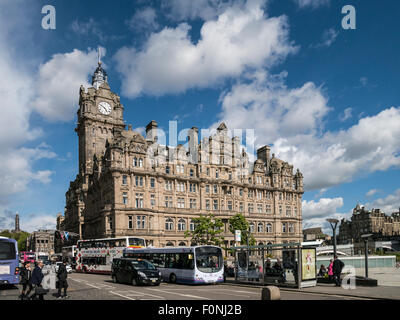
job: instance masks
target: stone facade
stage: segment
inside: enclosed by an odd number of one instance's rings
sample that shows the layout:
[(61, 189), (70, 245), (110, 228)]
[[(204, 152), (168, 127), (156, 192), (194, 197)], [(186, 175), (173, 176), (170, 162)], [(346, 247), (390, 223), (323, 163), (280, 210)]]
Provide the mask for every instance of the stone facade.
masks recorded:
[(319, 240), (330, 241), (331, 237), (330, 236), (323, 233), (321, 227), (315, 227), (317, 228), (312, 228), (304, 229), (303, 232), (303, 240), (306, 241), (312, 241)]
[(251, 163), (247, 153), (240, 149), (239, 137), (230, 138), (227, 127), (222, 123), (214, 133), (199, 143), (198, 129), (194, 127), (188, 131), (188, 146), (169, 147), (158, 143), (157, 123), (153, 120), (147, 125), (145, 137), (130, 127), (126, 130), (120, 98), (110, 90), (104, 71), (99, 63), (91, 88), (80, 90), (77, 132), (79, 139), (79, 172), (66, 194), (65, 218), (60, 224), (64, 230), (78, 233), (84, 239), (112, 237), (127, 235), (141, 236), (154, 246), (177, 245), (190, 245), (190, 239), (184, 237), (184, 231), (194, 229), (191, 219), (202, 214), (213, 213), (225, 223), (226, 247), (232, 246), (234, 238), (229, 231), (228, 219), (238, 213), (242, 213), (251, 224), (252, 232), (259, 244), (290, 242), (300, 242), (302, 238), (302, 213), (303, 175), (298, 171), (294, 172), (292, 166), (270, 154), (270, 148), (265, 146), (257, 150), (257, 160)]
[(50, 255), (55, 253), (54, 246), (54, 237), (55, 231), (53, 230), (40, 230), (33, 232), (27, 239), (26, 247), (27, 247), (26, 251), (41, 252), (46, 253)]
[(375, 240), (380, 240), (385, 239), (389, 240), (393, 238), (399, 238), (400, 234), (400, 212), (396, 212), (389, 216), (388, 216), (379, 209), (373, 209), (369, 211), (358, 205), (353, 210), (353, 214), (350, 221), (342, 219), (339, 228), (338, 243), (346, 244), (349, 243), (362, 243), (361, 235), (366, 234), (373, 234), (372, 238)]

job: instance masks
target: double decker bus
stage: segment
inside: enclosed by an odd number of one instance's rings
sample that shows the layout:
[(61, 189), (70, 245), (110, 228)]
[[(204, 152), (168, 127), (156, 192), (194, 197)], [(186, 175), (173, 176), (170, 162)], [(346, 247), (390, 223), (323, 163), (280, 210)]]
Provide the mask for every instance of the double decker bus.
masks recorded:
[(138, 249), (125, 248), (123, 256), (127, 258), (139, 258), (147, 260), (151, 262), (160, 270), (163, 281), (174, 283), (195, 284), (207, 284), (223, 282), (224, 278), (224, 268), (222, 250), (219, 246), (204, 245), (202, 246), (180, 247), (148, 248)]
[(123, 236), (125, 237), (86, 240), (79, 240), (77, 243), (76, 253), (77, 255), (75, 272), (97, 273), (102, 274), (111, 274), (111, 265), (114, 258), (121, 258), (123, 254), (123, 250), (127, 248), (133, 249), (146, 248), (146, 242), (144, 238), (129, 236)]
[(18, 246), (16, 240), (3, 237), (0, 237), (0, 285), (15, 284), (19, 284), (19, 265)]
[(22, 263), (26, 261), (33, 263), (36, 261), (36, 254), (35, 252), (25, 251), (21, 251), (19, 254), (19, 258)]

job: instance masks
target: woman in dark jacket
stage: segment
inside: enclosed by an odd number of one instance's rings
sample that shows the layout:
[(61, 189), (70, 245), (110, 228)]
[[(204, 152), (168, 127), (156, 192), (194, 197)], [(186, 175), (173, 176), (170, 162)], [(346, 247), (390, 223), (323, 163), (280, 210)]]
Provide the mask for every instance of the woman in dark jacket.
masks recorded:
[[(25, 261), (23, 264), (23, 267), (20, 272), (20, 283), (23, 286), (22, 291), (20, 296), (21, 300), (24, 300), (28, 296), (32, 289), (32, 284), (30, 283), (31, 277), (32, 271), (31, 273), (30, 263), (29, 261)], [(28, 291), (26, 293), (26, 290), (28, 287)]]

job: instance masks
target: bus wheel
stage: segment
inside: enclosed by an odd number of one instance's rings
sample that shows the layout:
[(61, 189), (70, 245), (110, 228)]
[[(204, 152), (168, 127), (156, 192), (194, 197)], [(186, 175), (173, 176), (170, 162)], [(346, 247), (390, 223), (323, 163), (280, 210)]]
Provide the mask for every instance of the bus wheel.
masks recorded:
[(176, 283), (176, 275), (172, 273), (169, 278), (169, 281), (172, 283)]

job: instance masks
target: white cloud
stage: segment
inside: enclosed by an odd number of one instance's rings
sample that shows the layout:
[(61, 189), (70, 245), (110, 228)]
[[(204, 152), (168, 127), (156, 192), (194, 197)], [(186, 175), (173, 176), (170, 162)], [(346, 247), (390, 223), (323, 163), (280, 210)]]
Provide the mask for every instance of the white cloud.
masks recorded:
[(20, 215), (20, 229), (24, 231), (31, 232), (36, 231), (41, 229), (44, 230), (55, 230), (56, 228), (56, 215), (42, 214), (32, 214), (34, 215), (30, 215), (29, 219), (26, 219), (26, 217)]
[(384, 198), (377, 199), (370, 203), (366, 203), (364, 206), (370, 210), (371, 208), (380, 209), (388, 215), (389, 215), (395, 212), (399, 212), (400, 208), (400, 189), (398, 189), (392, 193)]
[(129, 27), (135, 31), (140, 32), (150, 32), (158, 29), (159, 28), (159, 24), (157, 22), (157, 15), (155, 9), (149, 7), (136, 11), (135, 13), (130, 20), (126, 21), (126, 23)]
[(302, 87), (289, 89), (284, 84), (284, 75), (279, 77), (261, 76), (259, 72), (252, 82), (240, 83), (232, 87), (231, 91), (225, 93), (221, 96), (222, 110), (218, 122), (224, 121), (232, 129), (247, 129), (251, 128), (255, 130), (257, 147), (268, 144), (273, 145), (272, 150), (278, 157), (293, 164), (303, 172), (306, 190), (326, 188), (350, 181), (357, 175), (378, 171), (400, 166), (400, 125), (400, 108), (393, 107), (382, 111), (376, 115), (362, 118), (348, 130), (334, 131), (325, 130), (324, 118), (331, 109), (327, 105), (328, 100), (321, 88), (316, 87), (314, 83), (306, 83)]
[(180, 24), (175, 28), (165, 28), (159, 32), (151, 35), (141, 51), (131, 48), (125, 47), (119, 50), (115, 56), (118, 71), (122, 74), (122, 93), (129, 97), (135, 97), (143, 93), (157, 95), (168, 93), (179, 93), (191, 88), (201, 88), (212, 87), (228, 78), (240, 77), (249, 68), (256, 69), (265, 66), (271, 66), (297, 50), (288, 40), (288, 25), (286, 16), (270, 18), (266, 17), (258, 2), (248, 1), (244, 7), (235, 6), (227, 9), (214, 20), (205, 22), (200, 30), (201, 37), (197, 43), (192, 43), (189, 34), (190, 26), (185, 23)]
[(6, 229), (11, 230), (13, 230), (15, 227), (15, 213), (7, 209), (0, 205), (0, 230)]
[(368, 197), (370, 197), (374, 195), (379, 192), (381, 191), (378, 189), (372, 189), (370, 190), (366, 193), (367, 198)]
[[(32, 112), (32, 102), (35, 97), (35, 86), (34, 71), (30, 68), (35, 62), (29, 56), (26, 50), (22, 50), (20, 45), (29, 46), (32, 40), (23, 36), (32, 23), (28, 17), (32, 11), (31, 4), (20, 1), (1, 1), (0, 6), (0, 68), (1, 72), (0, 83), (0, 95), (2, 99), (2, 113), (0, 120), (0, 228), (14, 228), (14, 219), (15, 215), (9, 208), (11, 204), (11, 196), (25, 191), (32, 181), (37, 181), (41, 183), (50, 183), (52, 172), (48, 170), (35, 170), (34, 167), (38, 160), (45, 158), (55, 158), (55, 154), (48, 145), (41, 143), (36, 147), (26, 147), (27, 142), (31, 145), (43, 135), (42, 127), (31, 127), (30, 120)], [(21, 58), (22, 51), (26, 54)]]
[(346, 108), (343, 112), (343, 113), (339, 115), (339, 119), (342, 123), (343, 122), (351, 118), (352, 116), (352, 108)]
[(70, 29), (76, 34), (81, 36), (90, 37), (96, 37), (101, 41), (107, 40), (100, 28), (100, 24), (97, 22), (92, 18), (91, 18), (86, 22), (80, 21), (77, 19), (72, 22), (70, 26)]
[(325, 30), (322, 36), (321, 42), (313, 46), (318, 48), (323, 47), (330, 47), (336, 39), (339, 33), (339, 32), (334, 29), (335, 28), (332, 28)]
[[(51, 59), (39, 67), (39, 73), (36, 85), (37, 96), (33, 102), (34, 109), (45, 118), (50, 121), (69, 121), (73, 119), (78, 109), (79, 88), (81, 84), (88, 88), (90, 85), (88, 81), (89, 75), (93, 74), (94, 69), (97, 63), (97, 50), (91, 49), (85, 52), (75, 49), (72, 52), (53, 55)], [(102, 48), (102, 54), (106, 50)]]
[(39, 148), (20, 148), (18, 149), (12, 149), (5, 153), (1, 152), (0, 155), (0, 161), (2, 165), (0, 168), (0, 202), (5, 201), (10, 195), (26, 191), (27, 186), (31, 181), (36, 180), (46, 184), (50, 182), (50, 177), (53, 172), (47, 170), (33, 171), (33, 165), (37, 160), (45, 158), (52, 158), (56, 157), (56, 154), (48, 150)]
[(299, 7), (302, 8), (308, 8), (310, 7), (314, 9), (325, 5), (329, 5), (330, 4), (330, 0), (294, 0)]
[[(344, 218), (348, 219), (351, 215), (351, 212), (345, 213), (338, 212), (341, 207), (343, 207), (343, 198), (339, 197), (335, 198), (322, 198), (317, 201), (312, 200), (310, 201), (302, 200), (303, 220), (303, 229), (318, 227), (321, 227), (324, 233), (332, 234), (332, 229), (326, 219), (331, 218), (340, 220)], [(338, 233), (338, 227), (337, 230)]]
[(302, 202), (303, 214), (303, 218), (309, 219), (310, 218), (328, 218), (332, 215), (337, 213), (337, 209), (343, 207), (343, 198), (339, 197), (337, 198), (322, 198), (317, 202), (313, 200), (309, 201), (303, 200)]
[[(167, 11), (167, 17), (172, 20), (177, 21), (193, 20), (198, 18), (204, 20), (204, 21), (214, 19), (220, 14), (233, 5), (239, 6), (244, 4), (246, 2), (243, 0), (198, 0), (194, 1), (180, 0), (167, 0), (162, 3), (163, 9)], [(266, 2), (265, 0), (260, 2)]]

